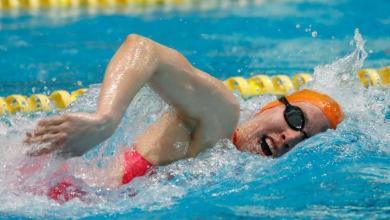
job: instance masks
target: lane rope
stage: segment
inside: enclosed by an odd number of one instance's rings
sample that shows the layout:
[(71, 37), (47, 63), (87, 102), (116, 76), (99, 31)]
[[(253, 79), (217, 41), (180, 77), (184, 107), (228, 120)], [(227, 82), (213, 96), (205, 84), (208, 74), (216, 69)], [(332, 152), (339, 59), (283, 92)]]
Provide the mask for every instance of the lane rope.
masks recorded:
[[(237, 91), (240, 95), (247, 98), (248, 97), (266, 94), (271, 94), (279, 96), (284, 95), (290, 92), (295, 90), (299, 90), (302, 86), (313, 80), (312, 76), (311, 74), (302, 72), (296, 74), (291, 78), (286, 75), (278, 75), (270, 76), (262, 74), (255, 75), (248, 79), (242, 77), (234, 76), (236, 77), (231, 77), (225, 80), (224, 83), (229, 89), (233, 91)], [(390, 88), (390, 67), (388, 66), (378, 70), (369, 68), (365, 69), (362, 69), (357, 72), (357, 75), (362, 85), (366, 88), (373, 86), (385, 88)]]
[(66, 9), (89, 8), (102, 8), (100, 9), (109, 8), (120, 8), (127, 5), (129, 6), (152, 7), (168, 5), (169, 6), (188, 4), (198, 4), (201, 2), (198, 0), (0, 0), (0, 10), (27, 10), (52, 9)]
[[(244, 98), (266, 94), (280, 95), (284, 95), (292, 91), (298, 90), (304, 85), (313, 80), (312, 75), (308, 73), (301, 72), (296, 74), (292, 77), (285, 75), (277, 75), (271, 76), (263, 74), (256, 74), (248, 79), (239, 76), (231, 77), (223, 81), (223, 82), (230, 90), (238, 92)], [(63, 90), (59, 90), (53, 91), (50, 95), (40, 94), (33, 94), (29, 97), (19, 94), (15, 94), (5, 97), (0, 97), (0, 116), (3, 115), (13, 114), (17, 112), (21, 112), (28, 113), (40, 111), (53, 111), (55, 108), (59, 110), (65, 109), (81, 95), (87, 91), (87, 88), (83, 88), (70, 92)], [(370, 68), (362, 69), (357, 72), (357, 75), (362, 85), (366, 88), (372, 86), (384, 88), (390, 88), (390, 66), (388, 66), (378, 70)]]

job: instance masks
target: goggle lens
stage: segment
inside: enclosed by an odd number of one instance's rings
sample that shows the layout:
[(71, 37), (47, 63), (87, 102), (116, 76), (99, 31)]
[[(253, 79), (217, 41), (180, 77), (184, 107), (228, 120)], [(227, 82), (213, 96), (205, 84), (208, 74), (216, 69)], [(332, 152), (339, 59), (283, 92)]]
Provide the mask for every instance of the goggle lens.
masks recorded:
[(297, 131), (301, 131), (304, 135), (305, 139), (306, 138), (309, 136), (303, 131), (305, 123), (304, 114), (302, 110), (298, 107), (290, 104), (286, 98), (284, 97), (282, 97), (278, 100), (281, 101), (286, 107), (284, 111), (284, 117), (286, 121), (290, 128)]
[(304, 117), (303, 112), (295, 107), (291, 106), (290, 106), (285, 110), (284, 115), (286, 120), (288, 124), (292, 129), (297, 130), (302, 130), (304, 125)]

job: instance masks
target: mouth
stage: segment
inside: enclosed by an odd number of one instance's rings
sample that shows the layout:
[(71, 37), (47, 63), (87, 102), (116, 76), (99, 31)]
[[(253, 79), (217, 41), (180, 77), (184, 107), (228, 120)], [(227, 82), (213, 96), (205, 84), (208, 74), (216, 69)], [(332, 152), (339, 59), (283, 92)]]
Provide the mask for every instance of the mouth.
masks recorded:
[(270, 144), (271, 146), (273, 145), (272, 141), (269, 136), (263, 135), (260, 141), (261, 150), (264, 155), (267, 156), (272, 156), (273, 154), (272, 150), (271, 149)]
[[(250, 152), (260, 154), (264, 156), (273, 156), (274, 154), (272, 150), (274, 146), (275, 146), (274, 141), (271, 137), (267, 135), (263, 135), (258, 141), (258, 145), (250, 145), (253, 146), (248, 149)], [(233, 133), (231, 137), (232, 142), (238, 150), (242, 151), (242, 146), (238, 144), (238, 129), (236, 129)]]

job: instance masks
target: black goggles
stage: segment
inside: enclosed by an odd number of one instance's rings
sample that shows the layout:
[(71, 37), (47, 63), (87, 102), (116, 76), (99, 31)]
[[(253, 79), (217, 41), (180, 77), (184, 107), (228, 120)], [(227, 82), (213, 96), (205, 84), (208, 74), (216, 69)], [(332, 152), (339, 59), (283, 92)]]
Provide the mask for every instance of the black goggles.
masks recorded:
[(304, 138), (308, 138), (309, 137), (305, 131), (303, 131), (305, 124), (304, 114), (302, 110), (298, 107), (290, 104), (287, 99), (283, 96), (284, 97), (279, 98), (279, 101), (283, 103), (286, 107), (284, 111), (284, 117), (287, 123), (290, 128), (296, 131), (300, 131), (303, 134)]

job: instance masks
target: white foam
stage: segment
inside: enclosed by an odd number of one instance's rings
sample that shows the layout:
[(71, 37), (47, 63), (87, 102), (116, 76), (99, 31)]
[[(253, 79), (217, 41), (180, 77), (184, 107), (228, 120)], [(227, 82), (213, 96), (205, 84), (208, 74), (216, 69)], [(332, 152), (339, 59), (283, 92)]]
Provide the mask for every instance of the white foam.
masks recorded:
[[(158, 168), (156, 174), (136, 179), (129, 184), (118, 189), (86, 188), (88, 195), (85, 202), (75, 199), (61, 206), (43, 196), (33, 195), (20, 190), (20, 186), (13, 184), (21, 176), (15, 171), (22, 164), (33, 160), (21, 154), (29, 147), (22, 143), (24, 133), (34, 127), (37, 120), (46, 116), (46, 114), (38, 114), (33, 117), (20, 114), (6, 118), (0, 120), (0, 144), (1, 148), (0, 161), (0, 212), (12, 215), (31, 217), (67, 218), (84, 217), (101, 214), (116, 214), (132, 212), (132, 210), (154, 211), (174, 206), (182, 198), (198, 193), (204, 193), (216, 197), (247, 190), (250, 183), (268, 174), (274, 178), (262, 179), (262, 184), (271, 185), (277, 181), (288, 179), (289, 175), (294, 175), (294, 168), (287, 165), (309, 157), (312, 151), (319, 154), (326, 153), (332, 148), (338, 150), (335, 160), (324, 165), (346, 158), (358, 157), (361, 149), (356, 145), (365, 145), (367, 139), (367, 152), (389, 154), (390, 127), (384, 118), (390, 99), (389, 91), (378, 88), (364, 89), (355, 78), (356, 71), (362, 67), (367, 56), (361, 35), (355, 31), (355, 48), (352, 53), (329, 64), (315, 67), (314, 82), (306, 86), (328, 93), (340, 102), (346, 114), (346, 118), (337, 131), (330, 131), (302, 143), (292, 152), (277, 160), (263, 158), (245, 153), (238, 152), (228, 140), (221, 140), (215, 147), (204, 152), (196, 158), (179, 161), (170, 165)], [(148, 88), (144, 88), (134, 99), (116, 133), (108, 140), (98, 146), (96, 150), (90, 152), (80, 160), (73, 160), (73, 169), (84, 170), (88, 176), (88, 169), (103, 167), (113, 152), (130, 144), (138, 134), (165, 112), (169, 111), (169, 107), (155, 94)], [(99, 91), (99, 85), (93, 87), (64, 112), (86, 111), (91, 112), (95, 109)], [(243, 114), (241, 120), (246, 120), (263, 104), (275, 97), (265, 96), (246, 100), (240, 99)], [(63, 162), (58, 158), (52, 157), (47, 161), (41, 173), (29, 178), (28, 186), (46, 177)], [(238, 214), (249, 212), (248, 216), (265, 213), (258, 206), (254, 212), (252, 207), (232, 207)], [(380, 170), (379, 174), (368, 167), (360, 172), (376, 175), (372, 177), (375, 181), (388, 181), (381, 176), (387, 174), (389, 170)], [(312, 212), (298, 213), (294, 216), (315, 216), (315, 213), (324, 211), (323, 207), (312, 207)], [(304, 161), (306, 166), (300, 168), (304, 171), (312, 169), (316, 161)], [(350, 142), (334, 144), (333, 139), (348, 140), (355, 138), (358, 143)], [(270, 216), (278, 216), (277, 212), (271, 212)], [(223, 184), (230, 184), (235, 187), (227, 187)], [(313, 148), (310, 152), (306, 149)]]

